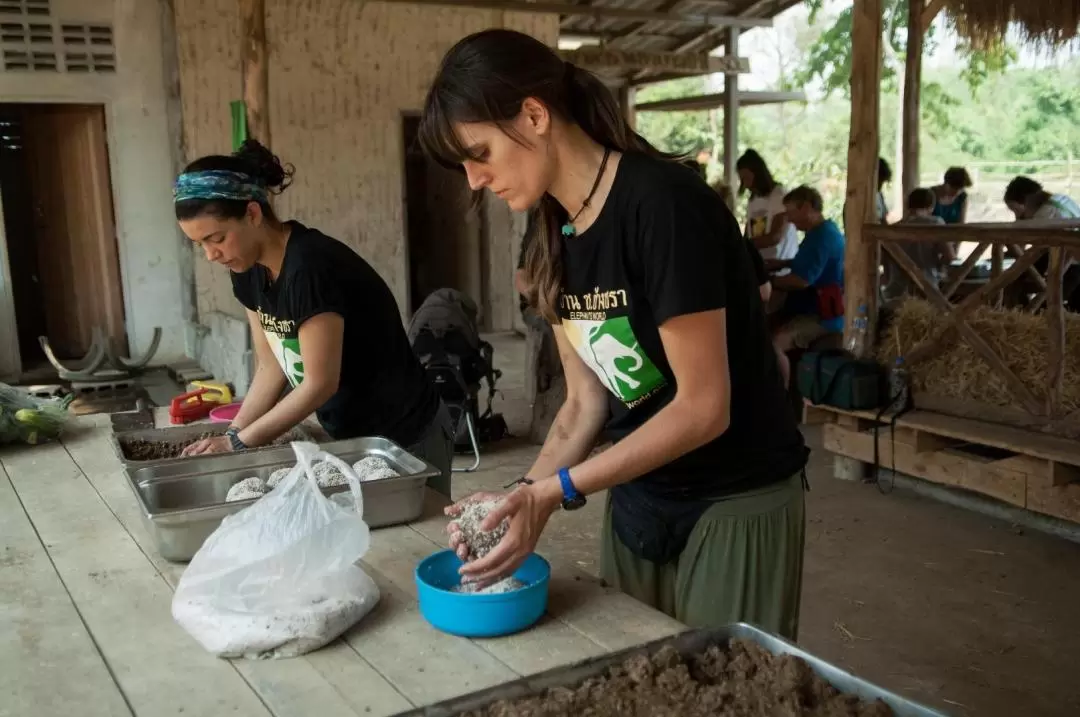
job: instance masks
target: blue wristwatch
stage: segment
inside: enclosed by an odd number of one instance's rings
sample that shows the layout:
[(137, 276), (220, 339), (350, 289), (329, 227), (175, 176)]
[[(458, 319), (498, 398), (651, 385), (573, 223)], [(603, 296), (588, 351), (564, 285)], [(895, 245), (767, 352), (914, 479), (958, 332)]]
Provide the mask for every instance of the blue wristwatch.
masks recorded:
[(229, 440), (232, 450), (236, 452), (248, 450), (248, 446), (239, 438), (239, 429), (231, 426), (225, 433), (225, 434)]
[(580, 493), (573, 484), (568, 468), (560, 468), (558, 474), (563, 494), (562, 507), (566, 510), (575, 510), (583, 507), (586, 503), (586, 496)]

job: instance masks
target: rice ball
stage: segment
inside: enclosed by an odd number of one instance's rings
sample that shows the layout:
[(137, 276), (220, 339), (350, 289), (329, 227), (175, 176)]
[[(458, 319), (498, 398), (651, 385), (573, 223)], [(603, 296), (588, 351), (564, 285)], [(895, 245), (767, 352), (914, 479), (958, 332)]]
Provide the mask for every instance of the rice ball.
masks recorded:
[(229, 490), (226, 497), (226, 502), (232, 502), (244, 500), (256, 499), (262, 497), (267, 491), (267, 485), (261, 478), (255, 477), (251, 477), (240, 481), (233, 485)]

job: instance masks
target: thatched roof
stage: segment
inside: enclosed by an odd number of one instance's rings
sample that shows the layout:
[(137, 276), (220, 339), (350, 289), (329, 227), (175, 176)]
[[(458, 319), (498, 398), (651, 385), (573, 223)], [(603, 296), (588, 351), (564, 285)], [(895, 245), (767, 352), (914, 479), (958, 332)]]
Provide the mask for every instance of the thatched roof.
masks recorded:
[(1076, 39), (1080, 33), (1080, 0), (944, 0), (945, 11), (959, 34), (982, 46), (1003, 40), (1011, 25), (1015, 26), (1024, 41), (1035, 45), (1057, 47)]

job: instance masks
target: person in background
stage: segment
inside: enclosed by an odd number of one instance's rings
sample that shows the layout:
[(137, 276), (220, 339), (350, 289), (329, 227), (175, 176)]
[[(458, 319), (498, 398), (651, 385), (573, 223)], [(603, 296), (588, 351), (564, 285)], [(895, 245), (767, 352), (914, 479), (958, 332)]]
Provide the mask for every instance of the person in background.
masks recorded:
[[(566, 377), (566, 398), (535, 461), (511, 492), (473, 495), (446, 511), (457, 517), (470, 500), (500, 501), (480, 526), (489, 531), (508, 519), (508, 532), (486, 556), (462, 565), (463, 579), (485, 585), (511, 574), (534, 550), (544, 528), (559, 508), (572, 511), (606, 490), (607, 505), (601, 534), (601, 574), (611, 585), (691, 626), (717, 626), (744, 620), (792, 639), (797, 628), (805, 534), (804, 473), (807, 451), (779, 378), (750, 257), (738, 223), (711, 188), (672, 157), (658, 151), (628, 125), (613, 94), (598, 77), (562, 59), (553, 49), (526, 34), (496, 28), (462, 38), (445, 56), (426, 98), (419, 134), (424, 150), (445, 166), (462, 167), (473, 190), (490, 189), (516, 211), (539, 205), (538, 228), (524, 261), (530, 302), (552, 325)], [(449, 524), (451, 548), (467, 553), (456, 520)], [(614, 444), (598, 454), (592, 451), (602, 435)]]
[[(210, 155), (192, 162), (176, 180), (174, 191), (175, 214), (182, 232), (213, 262), (229, 269), (235, 298), (245, 307), (258, 366), (241, 408), (223, 436), (207, 438), (184, 449), (186, 455), (226, 452), (267, 445), (296, 426), (313, 412), (332, 439), (384, 435), (439, 468), (441, 474), (430, 482), (431, 487), (449, 497), (453, 434), (450, 415), (410, 346), (393, 293), (371, 266), (347, 245), (299, 222), (279, 220), (268, 199), (288, 187), (292, 174), (265, 146), (249, 139), (231, 156)], [(286, 385), (292, 390), (282, 398)]]
[(1004, 202), (1013, 213), (1017, 220), (1039, 220), (1072, 219), (1080, 218), (1080, 206), (1071, 198), (1063, 194), (1053, 194), (1046, 192), (1041, 184), (1025, 176), (1018, 176), (1012, 180), (1006, 188)]
[(891, 181), (892, 177), (892, 171), (890, 166), (887, 161), (879, 157), (877, 180), (878, 184), (877, 189), (876, 200), (875, 215), (879, 224), (888, 224), (888, 215), (889, 209), (883, 191), (885, 184)]
[[(947, 277), (948, 268), (956, 257), (951, 242), (939, 242), (933, 243), (912, 241), (900, 243), (900, 247), (922, 271), (932, 286), (938, 287), (943, 279)], [(933, 213), (936, 199), (933, 190), (920, 188), (912, 191), (907, 200), (907, 215), (900, 223), (907, 225), (944, 226), (945, 222)], [(887, 306), (894, 304), (907, 295), (921, 295), (922, 293), (908, 275), (883, 252), (887, 277), (887, 282), (883, 290), (883, 297)]]
[(793, 258), (798, 248), (796, 231), (784, 214), (784, 189), (774, 178), (762, 157), (754, 149), (749, 149), (735, 162), (740, 181), (739, 194), (749, 192), (745, 235), (759, 250), (768, 267), (771, 260), (787, 261)]
[(934, 215), (942, 219), (945, 224), (966, 224), (968, 202), (968, 196), (966, 190), (972, 186), (973, 182), (966, 169), (962, 167), (951, 167), (944, 172), (943, 183), (932, 188), (935, 198)]
[[(772, 294), (772, 287), (769, 275), (760, 252), (751, 242), (747, 241), (747, 247), (754, 265), (754, 269), (759, 285), (759, 293), (764, 306), (768, 307)], [(710, 186), (721, 198), (730, 211), (734, 214), (734, 196), (731, 186), (722, 180), (718, 180)]]
[(836, 224), (823, 216), (823, 199), (816, 189), (803, 185), (785, 195), (784, 204), (788, 219), (796, 229), (805, 233), (794, 258), (784, 264), (790, 271), (787, 275), (773, 277), (773, 288), (788, 292), (779, 323), (773, 330), (774, 346), (781, 360), (781, 370), (786, 386), (790, 381), (791, 370), (787, 352), (795, 348), (808, 349), (814, 341), (828, 333), (843, 332), (844, 235)]

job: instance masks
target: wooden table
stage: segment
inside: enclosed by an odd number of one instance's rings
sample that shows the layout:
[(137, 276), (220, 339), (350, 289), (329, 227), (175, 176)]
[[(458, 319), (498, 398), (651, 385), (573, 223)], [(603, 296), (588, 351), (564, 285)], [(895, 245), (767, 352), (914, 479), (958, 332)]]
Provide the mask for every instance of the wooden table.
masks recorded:
[(481, 641), (458, 638), (433, 630), (417, 611), (413, 578), (414, 563), (444, 545), (444, 520), (434, 499), (424, 519), (412, 525), (372, 531), (372, 548), (363, 561), (383, 593), (379, 605), (347, 634), (322, 650), (295, 659), (258, 661), (217, 659), (205, 651), (174, 622), (170, 612), (171, 592), (184, 568), (157, 556), (120, 465), (106, 441), (110, 431), (108, 416), (80, 417), (62, 443), (0, 449), (0, 716), (58, 717), (111, 715), (166, 716), (253, 715), (341, 717), (389, 715), (680, 631), (681, 624), (565, 566), (554, 564), (548, 612), (534, 628), (515, 636)]

